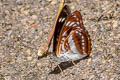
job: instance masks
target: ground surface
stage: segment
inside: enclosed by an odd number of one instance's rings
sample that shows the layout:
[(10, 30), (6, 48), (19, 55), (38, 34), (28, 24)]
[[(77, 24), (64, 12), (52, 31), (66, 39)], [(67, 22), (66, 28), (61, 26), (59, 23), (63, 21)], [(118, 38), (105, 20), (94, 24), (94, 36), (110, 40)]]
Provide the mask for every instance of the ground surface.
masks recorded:
[[(90, 57), (87, 59), (82, 60), (75, 65), (64, 70), (64, 74), (61, 73), (57, 74), (50, 74), (48, 73), (56, 67), (57, 63), (51, 60), (49, 56), (43, 58), (38, 60), (37, 57), (38, 50), (42, 43), (44, 43), (51, 29), (51, 27), (54, 21), (55, 16), (57, 12), (59, 1), (55, 0), (0, 0), (0, 80), (120, 80), (120, 0), (67, 0), (66, 5), (67, 3), (70, 7), (72, 11), (79, 10), (81, 13), (83, 17), (84, 24), (90, 35), (92, 40), (92, 51)], [(52, 65), (51, 67), (51, 63), (52, 61)]]

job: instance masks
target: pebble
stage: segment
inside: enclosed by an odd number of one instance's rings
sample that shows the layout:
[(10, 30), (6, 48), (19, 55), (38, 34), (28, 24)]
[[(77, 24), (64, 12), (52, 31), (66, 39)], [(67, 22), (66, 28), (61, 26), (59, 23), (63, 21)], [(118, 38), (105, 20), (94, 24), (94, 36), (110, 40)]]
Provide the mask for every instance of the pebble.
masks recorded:
[(113, 22), (112, 20), (113, 25), (114, 30), (117, 26), (118, 28), (118, 21), (113, 20)]
[[(53, 5), (57, 3), (57, 0), (51, 0), (52, 1), (51, 4)], [(50, 0), (49, 0), (49, 1), (50, 1)]]
[(41, 57), (42, 55), (43, 57), (44, 52), (43, 54), (44, 50), (42, 49), (42, 45), (38, 51), (37, 55)]
[(30, 55), (28, 58), (27, 56), (27, 60), (30, 61), (33, 59)]
[(39, 34), (41, 37), (43, 35), (43, 31), (40, 31)]
[(29, 48), (26, 52), (29, 54), (27, 55), (31, 55), (32, 54)]
[(53, 0), (47, 0), (49, 2)]
[(73, 6), (69, 7), (73, 10), (75, 9), (75, 6)]
[(37, 65), (38, 67), (42, 65), (42, 63), (38, 62)]
[(7, 80), (12, 80), (12, 77), (10, 76), (5, 76), (4, 79)]
[(87, 64), (87, 65), (91, 64), (92, 60), (93, 59), (89, 58)]
[[(72, 10), (70, 11), (80, 10), (82, 14), (84, 26), (88, 25), (87, 29), (88, 29), (93, 44), (92, 51), (89, 57), (78, 62), (76, 66), (72, 66), (67, 68), (62, 72), (66, 74), (62, 76), (62, 73), (48, 75), (50, 71), (51, 71), (55, 68), (58, 63), (54, 61), (55, 62), (51, 62), (51, 60), (50, 55), (47, 56), (38, 60), (37, 56), (44, 55), (39, 53), (42, 51), (37, 49), (43, 45), (41, 44), (45, 42), (45, 38), (48, 41), (47, 36), (51, 30), (52, 23), (54, 22), (54, 18), (56, 14), (58, 9), (57, 8), (59, 4), (60, 0), (12, 0), (14, 1), (7, 0), (3, 0), (0, 4), (1, 12), (0, 21), (1, 19), (0, 26), (0, 42), (1, 40), (0, 47), (0, 79), (7, 80), (39, 80), (55, 80), (61, 77), (61, 80), (119, 80), (119, 76), (118, 78), (120, 72), (119, 67), (119, 61), (120, 63), (119, 56), (119, 50), (120, 52), (119, 45), (120, 45), (119, 40), (120, 36), (119, 31), (119, 16), (117, 15), (120, 10), (119, 5), (119, 1), (115, 1), (112, 4), (112, 0), (106, 0), (104, 4), (104, 0), (77, 0), (77, 2), (73, 0), (72, 0), (68, 3), (67, 3)], [(108, 6), (114, 4), (112, 10), (117, 14), (113, 14), (113, 18), (111, 19), (107, 18), (107, 20), (103, 19), (102, 18), (107, 17), (108, 13), (103, 14), (103, 17), (102, 17), (100, 21), (96, 22), (95, 21), (99, 15), (107, 9), (107, 5)], [(34, 27), (30, 29), (25, 29), (24, 27), (29, 28), (29, 26), (37, 26), (39, 27)], [(13, 24), (9, 26), (4, 23), (8, 23)], [(108, 31), (104, 30), (109, 28), (108, 27), (112, 29)], [(95, 18), (95, 20), (91, 20), (91, 19)], [(36, 28), (39, 31), (35, 31)], [(18, 37), (20, 39), (17, 41)], [(110, 12), (112, 12), (111, 10), (110, 8)], [(47, 47), (43, 47), (44, 49)], [(17, 78), (19, 79), (15, 79), (15, 77)], [(37, 38), (34, 37), (37, 36)], [(52, 53), (51, 56), (53, 56)]]
[(37, 15), (32, 15), (31, 18), (35, 20), (37, 19)]

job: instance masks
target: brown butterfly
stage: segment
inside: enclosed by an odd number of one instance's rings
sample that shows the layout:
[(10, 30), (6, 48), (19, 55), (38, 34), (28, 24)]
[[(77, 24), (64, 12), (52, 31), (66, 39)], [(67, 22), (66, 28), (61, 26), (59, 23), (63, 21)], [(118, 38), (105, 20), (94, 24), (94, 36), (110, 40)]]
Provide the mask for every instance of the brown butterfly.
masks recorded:
[(68, 6), (66, 4), (61, 11), (56, 23), (54, 35), (53, 40), (53, 52), (56, 53), (56, 57), (57, 61), (61, 62), (72, 61), (78, 60), (83, 58), (89, 55), (91, 51), (91, 40), (87, 30), (85, 28), (83, 24), (82, 17), (79, 11), (74, 11), (72, 14)]
[(56, 53), (56, 60), (60, 62), (73, 61), (81, 59), (87, 56), (89, 56), (89, 55), (91, 51), (91, 40), (87, 30), (85, 28), (83, 24), (82, 17), (79, 11), (74, 11), (72, 14), (68, 6), (66, 4), (62, 9), (58, 16), (57, 17), (59, 18), (57, 18), (55, 23), (54, 26), (53, 30), (51, 35), (53, 36), (49, 36), (49, 40), (47, 44), (48, 48), (46, 48), (48, 51), (49, 47), (50, 43), (51, 45), (51, 40), (53, 37), (53, 52)]

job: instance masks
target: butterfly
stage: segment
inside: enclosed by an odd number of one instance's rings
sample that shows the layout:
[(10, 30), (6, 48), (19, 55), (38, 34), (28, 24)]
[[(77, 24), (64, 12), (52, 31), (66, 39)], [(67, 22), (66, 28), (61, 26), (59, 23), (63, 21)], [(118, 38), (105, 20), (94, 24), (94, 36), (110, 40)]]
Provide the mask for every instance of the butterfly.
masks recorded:
[(91, 49), (91, 42), (90, 35), (89, 35), (87, 30), (85, 28), (83, 24), (82, 17), (79, 11), (74, 11), (72, 14), (69, 7), (70, 6), (65, 5), (65, 6), (61, 8), (60, 12), (57, 12), (60, 14), (58, 14), (54, 24), (53, 27), (52, 31), (48, 37), (48, 41), (45, 43), (45, 47), (40, 51), (41, 53), (46, 52), (48, 51), (49, 47), (51, 45), (51, 41), (53, 38), (53, 51), (55, 54), (55, 59), (60, 62), (73, 61), (79, 60), (85, 57), (90, 55)]
[(91, 42), (90, 35), (89, 35), (87, 30), (85, 28), (83, 24), (82, 17), (79, 11), (74, 11), (72, 14), (68, 6), (66, 4), (61, 11), (57, 20), (55, 27), (55, 29), (53, 37), (53, 52), (57, 54), (56, 55), (55, 59), (60, 62), (73, 61), (81, 59), (87, 56), (89, 56), (89, 55), (91, 51)]

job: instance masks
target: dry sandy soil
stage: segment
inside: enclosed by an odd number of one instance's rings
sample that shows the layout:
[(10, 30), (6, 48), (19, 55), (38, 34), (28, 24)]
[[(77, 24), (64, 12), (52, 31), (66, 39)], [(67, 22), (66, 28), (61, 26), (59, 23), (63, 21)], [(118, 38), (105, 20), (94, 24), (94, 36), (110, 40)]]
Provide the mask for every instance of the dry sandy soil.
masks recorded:
[(92, 51), (90, 55), (87, 59), (80, 60), (76, 65), (69, 67), (64, 70), (63, 69), (63, 74), (61, 73), (53, 73), (49, 74), (50, 72), (54, 70), (58, 63), (51, 59), (51, 55), (49, 55), (40, 59), (38, 59), (38, 55), (37, 55), (39, 48), (47, 39), (47, 37), (50, 32), (52, 27), (51, 27), (54, 21), (58, 8), (59, 1), (57, 0), (0, 0), (0, 80), (120, 80), (120, 0), (66, 0), (66, 4), (70, 6), (72, 12), (76, 10), (80, 11), (83, 17), (84, 24), (89, 33), (91, 37), (92, 43)]

